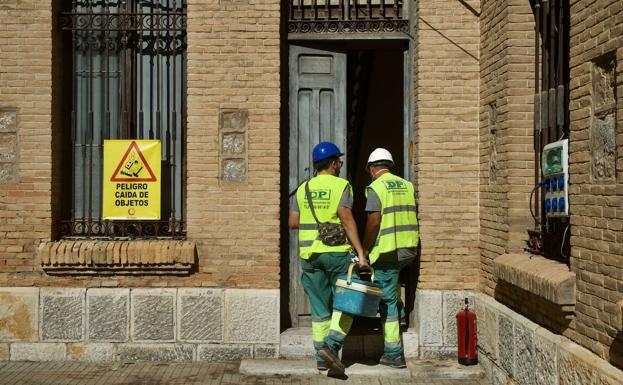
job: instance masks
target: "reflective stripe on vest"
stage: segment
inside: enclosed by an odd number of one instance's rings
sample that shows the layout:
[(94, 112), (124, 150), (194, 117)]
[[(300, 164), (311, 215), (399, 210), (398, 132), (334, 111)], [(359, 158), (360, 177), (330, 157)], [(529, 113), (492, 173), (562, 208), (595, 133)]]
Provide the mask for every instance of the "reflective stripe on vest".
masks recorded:
[(416, 247), (419, 242), (419, 229), (416, 212), (416, 205), (414, 195), (414, 188), (412, 183), (390, 173), (387, 173), (382, 175), (368, 186), (378, 195), (381, 205), (381, 220), (379, 232), (374, 246), (370, 253), (370, 263), (374, 263), (378, 258), (380, 254), (392, 252), (400, 248), (409, 248)]
[[(311, 179), (310, 184), (310, 193), (312, 197), (314, 208), (319, 221), (323, 223), (341, 223), (337, 213), (338, 206), (343, 193), (346, 188), (352, 189), (347, 180), (330, 175), (319, 175)], [(322, 243), (319, 238), (318, 226), (310, 210), (305, 191), (305, 182), (298, 188), (296, 196), (300, 212), (300, 216), (298, 236), (299, 254), (301, 258), (308, 259), (313, 253), (336, 252), (344, 252), (348, 251), (353, 247), (348, 243), (337, 246), (328, 246)]]

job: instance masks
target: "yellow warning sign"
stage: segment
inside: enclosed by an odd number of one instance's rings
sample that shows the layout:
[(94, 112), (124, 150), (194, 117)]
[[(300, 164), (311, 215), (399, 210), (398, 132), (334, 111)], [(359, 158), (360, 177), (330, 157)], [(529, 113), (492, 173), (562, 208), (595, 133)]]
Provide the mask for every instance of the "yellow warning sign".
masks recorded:
[(104, 140), (103, 219), (160, 219), (160, 204), (161, 186), (160, 182), (161, 166), (161, 144), (159, 140)]

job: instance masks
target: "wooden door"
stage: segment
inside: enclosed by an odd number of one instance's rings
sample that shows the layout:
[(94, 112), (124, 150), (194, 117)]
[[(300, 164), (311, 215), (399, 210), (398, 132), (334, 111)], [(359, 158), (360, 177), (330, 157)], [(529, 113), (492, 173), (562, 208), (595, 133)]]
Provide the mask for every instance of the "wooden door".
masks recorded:
[[(345, 153), (346, 149), (346, 53), (335, 50), (324, 50), (294, 45), (290, 45), (289, 58), (289, 191), (294, 191), (301, 182), (313, 175), (311, 153), (314, 146), (321, 141), (332, 141)], [(289, 236), (289, 257), (290, 277), (289, 308), (293, 327), (309, 325), (311, 312), (308, 300), (301, 285), (301, 266), (298, 254), (298, 231), (291, 230)], [(343, 166), (342, 173), (346, 172)]]

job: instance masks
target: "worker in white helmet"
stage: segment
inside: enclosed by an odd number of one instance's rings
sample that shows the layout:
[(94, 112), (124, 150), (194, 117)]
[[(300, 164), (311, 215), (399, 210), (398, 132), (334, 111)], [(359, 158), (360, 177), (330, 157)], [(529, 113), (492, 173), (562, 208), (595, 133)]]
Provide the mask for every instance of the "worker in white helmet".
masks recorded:
[[(373, 181), (367, 188), (366, 193), (367, 200), (365, 209), (368, 215), (363, 244), (364, 252), (369, 251), (368, 259), (375, 272), (375, 282), (382, 286), (383, 294), (379, 310), (383, 320), (384, 352), (379, 363), (396, 368), (406, 367), (400, 336), (400, 315), (398, 290), (398, 278), (400, 270), (410, 264), (416, 257), (419, 237), (414, 186), (411, 182), (392, 174), (390, 170), (394, 164), (392, 154), (384, 148), (377, 148), (370, 154), (367, 164), (367, 169)], [(352, 324), (352, 317), (334, 310), (329, 335), (325, 339), (325, 346), (319, 353), (331, 367), (338, 370), (343, 367), (337, 355)]]

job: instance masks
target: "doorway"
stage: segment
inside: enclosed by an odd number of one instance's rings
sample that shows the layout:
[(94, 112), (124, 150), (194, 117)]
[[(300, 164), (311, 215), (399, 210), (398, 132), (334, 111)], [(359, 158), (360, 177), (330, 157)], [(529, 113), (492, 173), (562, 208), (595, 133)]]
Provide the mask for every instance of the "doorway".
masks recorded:
[[(395, 163), (394, 173), (404, 177), (408, 165), (404, 161), (409, 139), (404, 134), (410, 132), (404, 119), (409, 113), (409, 103), (404, 100), (409, 84), (405, 69), (407, 60), (408, 44), (402, 40), (380, 40), (372, 41), (356, 40), (350, 41), (295, 42), (289, 45), (287, 93), (288, 107), (288, 167), (283, 170), (288, 173), (288, 190), (291, 196), (302, 181), (313, 175), (311, 152), (314, 145), (321, 141), (331, 141), (337, 144), (345, 155), (341, 176), (351, 181), (355, 195), (353, 211), (361, 235), (365, 224), (365, 188), (371, 181), (364, 168), (370, 153), (376, 147), (384, 147), (392, 153)], [(300, 263), (297, 246), (297, 231), (289, 231), (287, 248), (288, 262), (287, 267), (289, 280), (287, 292), (289, 316), (287, 324), (293, 327), (308, 326), (311, 322), (309, 303), (300, 282)]]

